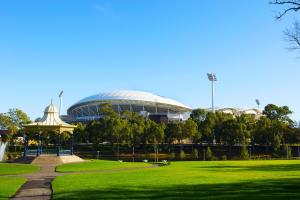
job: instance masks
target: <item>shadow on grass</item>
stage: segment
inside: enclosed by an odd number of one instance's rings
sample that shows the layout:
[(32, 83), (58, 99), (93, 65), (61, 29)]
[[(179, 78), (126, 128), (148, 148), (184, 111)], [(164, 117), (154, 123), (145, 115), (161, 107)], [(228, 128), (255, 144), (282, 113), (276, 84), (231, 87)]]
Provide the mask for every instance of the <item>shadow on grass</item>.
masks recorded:
[(191, 199), (194, 200), (199, 199), (222, 200), (230, 199), (231, 200), (237, 200), (264, 199), (277, 200), (300, 199), (300, 178), (298, 179), (288, 179), (268, 180), (254, 181), (241, 183), (227, 184), (209, 184), (187, 185), (175, 185), (167, 187), (161, 187), (158, 185), (150, 187), (115, 187), (103, 189), (103, 188), (96, 189), (98, 188), (74, 191), (63, 193), (54, 193), (54, 199), (113, 199), (137, 199), (156, 199), (179, 200)]
[(288, 165), (282, 164), (284, 165), (263, 165), (247, 166), (229, 165), (225, 165), (209, 167), (210, 166), (200, 167), (195, 167), (198, 168), (210, 171), (216, 171), (220, 172), (229, 171), (299, 171), (300, 169), (300, 164), (286, 164)]

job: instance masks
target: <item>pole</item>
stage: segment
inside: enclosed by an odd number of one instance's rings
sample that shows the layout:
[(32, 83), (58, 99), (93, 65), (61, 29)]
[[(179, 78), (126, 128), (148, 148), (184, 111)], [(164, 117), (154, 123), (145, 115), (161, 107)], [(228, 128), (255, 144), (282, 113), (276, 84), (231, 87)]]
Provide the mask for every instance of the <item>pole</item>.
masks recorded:
[(61, 116), (61, 112), (62, 102), (62, 96), (60, 96), (60, 101), (59, 112), (59, 116)]
[(99, 160), (99, 156), (100, 152), (98, 149), (97, 154), (97, 160)]
[(74, 143), (74, 137), (72, 133), (71, 138), (71, 149), (70, 154), (73, 155), (74, 153), (74, 147), (73, 149)]
[(60, 156), (60, 134), (59, 133), (57, 137), (57, 141), (56, 150), (57, 156)]
[(214, 100), (214, 79), (212, 79), (211, 83), (212, 81), (212, 112), (215, 113)]
[(28, 141), (25, 133), (23, 137), (24, 143), (24, 152), (23, 157), (26, 157), (27, 155), (28, 146), (27, 141)]
[(40, 146), (41, 144), (40, 132), (38, 135), (38, 145), (37, 152), (37, 156), (40, 156), (41, 154)]

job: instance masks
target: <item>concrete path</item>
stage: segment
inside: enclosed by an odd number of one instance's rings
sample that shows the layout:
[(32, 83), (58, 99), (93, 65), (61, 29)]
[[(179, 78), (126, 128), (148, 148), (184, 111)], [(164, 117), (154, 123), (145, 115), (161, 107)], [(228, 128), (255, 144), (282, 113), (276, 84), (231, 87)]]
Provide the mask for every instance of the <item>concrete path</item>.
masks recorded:
[(14, 196), (11, 200), (50, 200), (52, 196), (51, 183), (54, 178), (59, 175), (59, 174), (55, 172), (55, 169), (56, 165), (40, 165), (40, 171), (37, 173), (22, 176), (27, 179), (27, 182), (23, 185), (22, 186)]
[(53, 164), (45, 163), (40, 163), (38, 164), (40, 167), (40, 171), (36, 173), (32, 174), (24, 175), (10, 175), (13, 176), (19, 176), (23, 177), (27, 179), (27, 182), (23, 185), (21, 187), (18, 191), (11, 199), (14, 200), (48, 200), (52, 199), (52, 194), (51, 183), (54, 178), (58, 176), (61, 176), (69, 174), (86, 174), (91, 173), (118, 172), (123, 171), (134, 170), (159, 167), (159, 165), (153, 165), (145, 167), (127, 168), (122, 169), (106, 170), (101, 170), (81, 172), (75, 172), (59, 173), (55, 172), (56, 165), (60, 165), (57, 163), (51, 163)]

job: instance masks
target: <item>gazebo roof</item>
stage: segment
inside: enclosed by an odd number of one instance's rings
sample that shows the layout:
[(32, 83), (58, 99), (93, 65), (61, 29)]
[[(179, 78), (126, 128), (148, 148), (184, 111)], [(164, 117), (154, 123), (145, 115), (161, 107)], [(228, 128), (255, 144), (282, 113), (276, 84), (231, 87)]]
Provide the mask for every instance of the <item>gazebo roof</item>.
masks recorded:
[(25, 130), (34, 131), (32, 130), (41, 131), (53, 131), (61, 133), (66, 131), (72, 133), (74, 129), (76, 126), (75, 125), (71, 125), (61, 120), (59, 116), (58, 109), (54, 106), (52, 102), (51, 103), (51, 104), (45, 108), (43, 117), (40, 121), (25, 125), (24, 126)]

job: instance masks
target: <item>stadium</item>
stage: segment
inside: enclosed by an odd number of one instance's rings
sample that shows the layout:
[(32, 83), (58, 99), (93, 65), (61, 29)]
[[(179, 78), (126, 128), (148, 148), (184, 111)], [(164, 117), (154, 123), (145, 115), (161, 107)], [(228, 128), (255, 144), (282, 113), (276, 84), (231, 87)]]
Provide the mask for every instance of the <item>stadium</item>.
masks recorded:
[(89, 121), (101, 118), (99, 111), (101, 104), (106, 103), (110, 103), (115, 111), (119, 113), (126, 110), (138, 113), (143, 116), (157, 122), (162, 122), (167, 123), (173, 121), (180, 121), (184, 120), (188, 118), (189, 114), (192, 110), (191, 108), (179, 102), (172, 99), (153, 94), (148, 92), (138, 91), (120, 90), (122, 91), (109, 92), (101, 93), (94, 95), (88, 97), (81, 100), (70, 107), (67, 111), (69, 119), (66, 121), (73, 122), (82, 122)]

